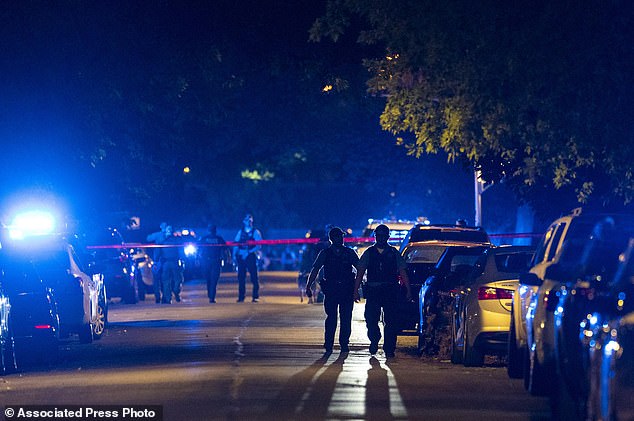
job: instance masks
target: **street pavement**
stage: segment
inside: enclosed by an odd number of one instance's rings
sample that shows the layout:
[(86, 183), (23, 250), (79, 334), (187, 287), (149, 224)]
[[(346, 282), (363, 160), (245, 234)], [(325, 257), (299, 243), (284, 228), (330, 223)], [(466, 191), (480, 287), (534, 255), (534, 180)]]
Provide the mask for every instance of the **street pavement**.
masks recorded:
[(112, 404), (154, 404), (163, 406), (165, 420), (494, 420), (545, 420), (550, 418), (546, 399), (528, 396), (519, 380), (507, 379), (505, 367), (496, 359), (481, 368), (466, 368), (435, 359), (421, 359), (416, 354), (416, 337), (399, 337), (396, 359), (387, 361), (382, 351), (370, 357), (363, 316), (364, 303), (355, 305), (350, 353), (342, 355), (336, 345), (333, 355), (323, 356), (323, 312), (321, 304), (300, 303), (295, 272), (262, 272), (261, 300), (257, 303), (236, 303), (237, 287), (234, 273), (223, 274), (216, 304), (209, 304), (202, 280), (185, 283), (180, 304), (155, 304), (152, 296), (135, 306), (111, 302), (108, 330), (103, 340), (87, 345), (70, 342), (62, 345), (62, 361), (56, 367), (39, 367), (0, 379), (0, 400), (5, 404)]

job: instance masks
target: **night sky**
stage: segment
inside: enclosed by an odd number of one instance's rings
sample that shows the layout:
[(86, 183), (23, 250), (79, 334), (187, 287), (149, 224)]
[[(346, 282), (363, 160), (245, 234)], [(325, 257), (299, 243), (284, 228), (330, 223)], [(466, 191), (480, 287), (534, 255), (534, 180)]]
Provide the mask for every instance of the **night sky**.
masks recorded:
[[(360, 229), (368, 217), (385, 217), (389, 212), (400, 218), (429, 217), (435, 222), (453, 222), (458, 216), (473, 220), (472, 178), (459, 164), (449, 166), (442, 155), (415, 160), (394, 144), (394, 139), (380, 130), (378, 119), (384, 102), (365, 93), (366, 72), (360, 58), (374, 52), (359, 47), (351, 37), (338, 44), (308, 42), (308, 28), (325, 10), (324, 1), (162, 1), (79, 1), (7, 1), (0, 6), (0, 135), (2, 140), (1, 193), (5, 208), (16, 193), (26, 190), (60, 197), (77, 219), (92, 216), (96, 224), (112, 224), (116, 215), (136, 214), (152, 224), (165, 217), (182, 224), (200, 225), (211, 221), (223, 226), (238, 226), (244, 212), (253, 212), (260, 224), (284, 228), (308, 228), (331, 222)], [(273, 180), (254, 183), (240, 175), (246, 169), (276, 174)], [(325, 95), (321, 88), (343, 77), (350, 83), (345, 91)], [(191, 176), (183, 176), (183, 167), (191, 166)], [(508, 228), (508, 222), (500, 218), (495, 224)]]

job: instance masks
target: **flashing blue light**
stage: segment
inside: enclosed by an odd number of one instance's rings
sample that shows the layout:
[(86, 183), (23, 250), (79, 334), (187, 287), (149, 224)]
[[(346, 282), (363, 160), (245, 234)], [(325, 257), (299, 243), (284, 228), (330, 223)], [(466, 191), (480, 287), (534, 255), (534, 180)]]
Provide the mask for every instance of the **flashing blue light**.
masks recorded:
[(11, 224), (8, 228), (10, 237), (13, 239), (22, 239), (28, 236), (36, 236), (47, 235), (53, 233), (55, 229), (55, 219), (52, 214), (44, 211), (26, 211), (15, 216)]
[(197, 250), (197, 248), (196, 246), (192, 244), (189, 244), (184, 247), (184, 251), (185, 255), (190, 257), (196, 254)]

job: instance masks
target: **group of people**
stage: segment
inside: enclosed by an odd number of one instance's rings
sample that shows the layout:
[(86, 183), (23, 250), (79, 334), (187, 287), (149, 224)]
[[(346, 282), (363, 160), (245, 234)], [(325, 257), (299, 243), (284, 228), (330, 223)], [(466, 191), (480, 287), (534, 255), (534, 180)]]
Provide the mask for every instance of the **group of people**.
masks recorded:
[[(353, 249), (344, 245), (344, 231), (337, 227), (330, 228), (328, 232), (329, 245), (321, 249), (312, 264), (305, 286), (305, 295), (311, 299), (319, 272), (323, 270), (323, 275), (319, 282), (321, 291), (324, 295), (323, 305), (326, 316), (323, 346), (327, 354), (332, 353), (335, 340), (335, 334), (338, 322), (340, 327), (338, 340), (342, 353), (348, 352), (352, 326), (352, 315), (354, 303), (360, 301), (360, 288), (366, 300), (365, 315), (370, 354), (377, 354), (381, 337), (380, 322), (383, 313), (384, 333), (383, 350), (388, 358), (394, 357), (399, 326), (398, 304), (401, 286), (405, 288), (407, 301), (412, 299), (405, 261), (395, 248), (389, 245), (390, 229), (385, 225), (379, 225), (374, 230), (375, 244), (368, 248), (360, 258)], [(208, 226), (208, 233), (199, 240), (203, 255), (209, 302), (216, 303), (216, 290), (222, 267), (222, 261), (231, 257), (237, 266), (238, 284), (237, 302), (244, 302), (246, 294), (246, 278), (248, 272), (252, 286), (251, 302), (259, 302), (259, 286), (257, 262), (257, 255), (262, 246), (257, 242), (263, 239), (261, 232), (254, 227), (254, 218), (248, 213), (243, 220), (243, 225), (236, 235), (232, 254), (228, 253), (226, 242), (216, 231), (216, 226)], [(171, 303), (172, 296), (179, 303), (183, 278), (182, 247), (178, 247), (179, 239), (173, 235), (171, 226), (163, 222), (161, 231), (149, 235), (147, 239), (158, 244), (155, 254), (155, 277), (154, 290), (157, 303)]]
[(394, 358), (399, 327), (398, 305), (401, 285), (405, 288), (407, 301), (412, 299), (410, 286), (404, 259), (396, 249), (388, 244), (391, 230), (385, 225), (379, 225), (374, 229), (375, 244), (366, 250), (360, 258), (353, 249), (344, 245), (344, 231), (337, 227), (331, 228), (328, 233), (330, 246), (320, 251), (312, 266), (308, 279), (305, 294), (311, 298), (318, 273), (323, 269), (323, 277), (320, 281), (320, 286), (324, 296), (324, 309), (326, 314), (324, 340), (324, 347), (326, 354), (332, 354), (337, 324), (339, 319), (339, 345), (342, 353), (349, 352), (349, 343), (352, 327), (352, 315), (354, 303), (361, 300), (359, 291), (361, 286), (366, 303), (364, 315), (366, 320), (367, 334), (370, 341), (369, 352), (373, 355), (378, 352), (379, 342), (382, 336), (379, 324), (383, 312), (384, 334), (383, 349), (387, 358)]
[(151, 234), (147, 236), (147, 240), (158, 245), (154, 252), (154, 264), (152, 268), (154, 280), (153, 287), (156, 303), (170, 304), (172, 300), (172, 294), (177, 302), (181, 301), (180, 295), (183, 281), (182, 252), (182, 247), (178, 247), (179, 239), (173, 235), (173, 227), (165, 222), (160, 224), (160, 231)]
[[(217, 232), (216, 225), (208, 225), (208, 233), (197, 241), (201, 248), (202, 264), (206, 280), (209, 303), (216, 303), (216, 293), (224, 259), (229, 262), (232, 257), (237, 266), (238, 274), (238, 302), (244, 302), (246, 293), (246, 276), (248, 271), (252, 286), (252, 302), (259, 302), (259, 285), (257, 263), (257, 254), (262, 246), (258, 244), (253, 244), (249, 242), (262, 240), (261, 232), (253, 226), (254, 220), (252, 214), (247, 214), (244, 219), (242, 228), (238, 232), (234, 240), (238, 244), (232, 248), (234, 253), (230, 253), (225, 241)], [(160, 226), (160, 231), (147, 235), (147, 241), (156, 244), (153, 269), (154, 279), (154, 292), (156, 303), (170, 304), (173, 296), (176, 302), (182, 301), (180, 296), (184, 278), (183, 273), (184, 251), (182, 245), (182, 238), (174, 236), (173, 228), (164, 221)]]

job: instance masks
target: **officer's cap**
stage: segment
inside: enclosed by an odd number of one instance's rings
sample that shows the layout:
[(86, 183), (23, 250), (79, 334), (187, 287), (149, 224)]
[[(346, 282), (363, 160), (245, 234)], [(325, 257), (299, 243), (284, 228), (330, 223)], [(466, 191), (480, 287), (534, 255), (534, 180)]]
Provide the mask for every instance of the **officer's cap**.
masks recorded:
[(342, 239), (344, 235), (345, 234), (343, 230), (338, 227), (335, 227), (331, 228), (328, 234), (330, 240), (338, 239)]
[(379, 224), (374, 230), (375, 235), (377, 234), (381, 235), (381, 234), (385, 235), (389, 235), (389, 227), (383, 224)]

